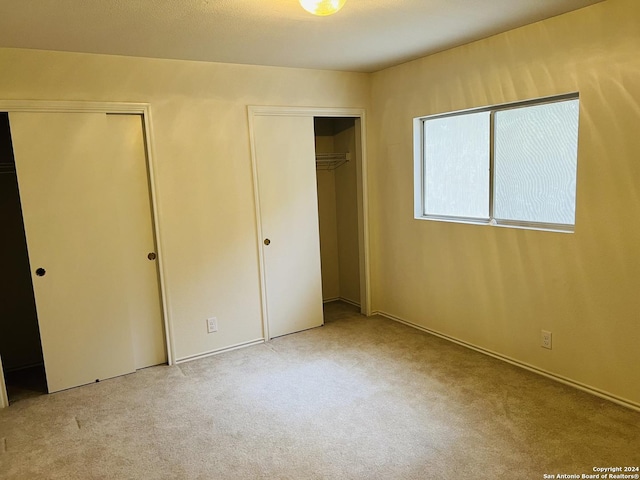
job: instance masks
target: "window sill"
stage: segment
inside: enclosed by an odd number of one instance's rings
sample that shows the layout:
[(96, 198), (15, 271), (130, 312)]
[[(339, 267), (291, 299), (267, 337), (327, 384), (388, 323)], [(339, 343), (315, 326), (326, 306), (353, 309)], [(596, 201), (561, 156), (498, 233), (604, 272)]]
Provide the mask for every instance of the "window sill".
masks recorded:
[(423, 215), (413, 217), (418, 220), (426, 220), (440, 222), (465, 224), (485, 226), (505, 228), (544, 231), (549, 232), (570, 234), (575, 233), (575, 225), (534, 223), (491, 219), (482, 219), (458, 217), (453, 217), (430, 215)]

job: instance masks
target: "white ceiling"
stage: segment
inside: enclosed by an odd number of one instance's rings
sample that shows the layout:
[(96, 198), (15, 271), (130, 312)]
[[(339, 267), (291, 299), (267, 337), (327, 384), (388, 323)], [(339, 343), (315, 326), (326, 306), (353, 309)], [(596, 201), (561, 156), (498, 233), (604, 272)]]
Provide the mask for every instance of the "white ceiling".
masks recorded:
[(304, 11), (296, 0), (0, 0), (0, 46), (177, 59), (370, 72), (596, 3), (602, 0), (349, 0), (341, 11), (331, 17), (315, 17)]

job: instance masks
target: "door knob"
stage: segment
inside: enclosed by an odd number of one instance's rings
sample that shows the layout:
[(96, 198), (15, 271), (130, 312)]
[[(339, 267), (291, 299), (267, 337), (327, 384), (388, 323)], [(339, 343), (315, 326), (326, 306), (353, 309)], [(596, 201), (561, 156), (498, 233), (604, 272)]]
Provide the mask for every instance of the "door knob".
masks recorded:
[(268, 244), (269, 246), (271, 242), (270, 239), (266, 238), (264, 241), (264, 244), (268, 246)]
[(46, 274), (46, 270), (43, 268), (41, 267), (37, 269), (36, 270), (35, 272), (37, 276), (44, 276)]
[(150, 252), (147, 256), (148, 259), (150, 260), (154, 260), (158, 257), (157, 256), (155, 252)]

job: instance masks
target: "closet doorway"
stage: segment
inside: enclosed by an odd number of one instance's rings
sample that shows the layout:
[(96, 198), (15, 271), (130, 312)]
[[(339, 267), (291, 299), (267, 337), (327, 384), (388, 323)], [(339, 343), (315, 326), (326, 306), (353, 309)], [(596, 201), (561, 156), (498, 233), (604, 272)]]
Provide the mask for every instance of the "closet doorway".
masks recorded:
[(42, 350), (28, 256), (10, 130), (8, 113), (0, 112), (0, 220), (3, 232), (0, 238), (0, 351), (3, 363), (9, 400), (16, 401), (47, 392)]
[[(288, 107), (249, 107), (248, 111), (254, 181), (264, 332), (265, 340), (321, 325), (323, 297), (328, 300), (343, 298), (359, 306), (364, 314), (370, 314), (368, 252), (364, 110), (358, 109), (304, 108)], [(327, 255), (329, 281), (322, 285), (325, 266), (321, 268), (320, 223), (328, 228), (327, 247), (331, 251), (332, 238), (337, 238), (336, 184), (329, 185), (324, 177), (319, 185), (317, 166), (324, 172), (336, 145), (347, 152), (340, 152), (344, 164), (351, 162), (344, 180), (353, 179), (348, 196), (352, 207), (340, 212), (341, 221), (349, 225), (344, 234), (356, 243), (346, 241)], [(327, 118), (332, 140), (316, 138), (316, 128), (322, 128), (323, 118)], [(345, 289), (340, 288), (339, 248), (343, 250)], [(319, 221), (319, 215), (332, 217), (334, 221)], [(329, 205), (324, 204), (319, 212), (319, 200), (324, 202), (329, 197)], [(327, 174), (335, 179), (335, 172)], [(324, 192), (318, 197), (319, 187)], [(325, 195), (327, 189), (334, 194)]]
[(364, 306), (362, 279), (364, 275), (360, 252), (361, 239), (359, 234), (362, 230), (360, 224), (362, 205), (358, 179), (361, 166), (361, 154), (358, 142), (360, 125), (357, 117), (314, 117), (317, 186), (322, 276), (323, 303), (340, 300), (360, 307)]
[[(44, 102), (35, 106), (19, 106), (9, 110), (9, 122), (28, 257), (27, 274), (34, 297), (48, 392), (53, 392), (133, 372), (138, 369), (169, 362), (171, 353), (165, 312), (160, 251), (156, 243), (157, 225), (154, 219), (153, 187), (148, 126), (145, 122), (148, 106), (135, 104), (101, 104), (81, 105)], [(5, 392), (0, 392), (2, 407), (9, 403)], [(12, 317), (11, 323), (20, 323), (22, 318)], [(6, 367), (5, 352), (0, 352)], [(8, 372), (3, 379), (10, 380)]]

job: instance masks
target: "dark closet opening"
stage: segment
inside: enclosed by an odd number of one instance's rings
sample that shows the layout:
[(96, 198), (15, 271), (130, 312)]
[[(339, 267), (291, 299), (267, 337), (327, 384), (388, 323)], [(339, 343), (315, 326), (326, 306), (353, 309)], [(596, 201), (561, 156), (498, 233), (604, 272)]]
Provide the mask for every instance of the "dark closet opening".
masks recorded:
[(0, 291), (0, 351), (8, 394), (10, 403), (33, 396), (47, 393), (46, 378), (33, 289), (15, 165), (8, 113), (0, 111)]

